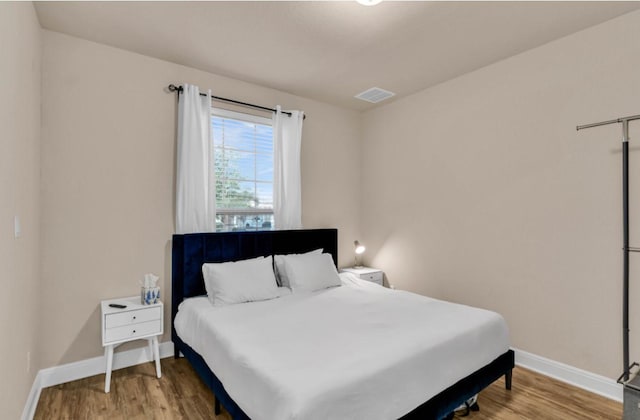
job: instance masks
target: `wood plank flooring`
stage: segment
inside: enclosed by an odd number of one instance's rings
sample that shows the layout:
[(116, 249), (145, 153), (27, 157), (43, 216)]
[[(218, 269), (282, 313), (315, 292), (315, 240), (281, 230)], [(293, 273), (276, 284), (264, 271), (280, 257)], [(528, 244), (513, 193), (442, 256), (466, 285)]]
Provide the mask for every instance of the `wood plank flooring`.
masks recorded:
[[(104, 374), (48, 388), (42, 390), (36, 413), (35, 419), (204, 419), (231, 420), (226, 411), (216, 417), (213, 413), (213, 396), (185, 359), (164, 358), (162, 362), (162, 379), (155, 378), (154, 364), (148, 363), (113, 372), (110, 394), (104, 394)], [(504, 380), (497, 381), (479, 395), (480, 411), (471, 413), (466, 420), (543, 419), (557, 420), (622, 419), (622, 405), (615, 402), (522, 368), (515, 368), (513, 376), (513, 387), (511, 391), (504, 390)]]

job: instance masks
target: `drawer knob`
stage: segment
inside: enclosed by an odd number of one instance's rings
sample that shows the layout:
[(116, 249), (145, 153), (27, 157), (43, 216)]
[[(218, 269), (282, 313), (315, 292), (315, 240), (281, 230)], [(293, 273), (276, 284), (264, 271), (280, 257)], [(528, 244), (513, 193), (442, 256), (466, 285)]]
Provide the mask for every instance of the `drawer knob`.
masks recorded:
[(133, 333), (136, 333), (136, 330), (133, 330)]
[(136, 316), (133, 316), (134, 321), (136, 318)]

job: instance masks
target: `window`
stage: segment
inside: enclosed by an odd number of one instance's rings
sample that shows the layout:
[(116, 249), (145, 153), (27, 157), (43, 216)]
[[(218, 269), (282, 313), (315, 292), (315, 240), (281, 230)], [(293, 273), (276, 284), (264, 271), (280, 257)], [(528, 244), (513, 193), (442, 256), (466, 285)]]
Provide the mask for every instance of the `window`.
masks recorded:
[(219, 109), (212, 109), (212, 121), (216, 182), (216, 231), (253, 230), (273, 229), (273, 136), (271, 119)]

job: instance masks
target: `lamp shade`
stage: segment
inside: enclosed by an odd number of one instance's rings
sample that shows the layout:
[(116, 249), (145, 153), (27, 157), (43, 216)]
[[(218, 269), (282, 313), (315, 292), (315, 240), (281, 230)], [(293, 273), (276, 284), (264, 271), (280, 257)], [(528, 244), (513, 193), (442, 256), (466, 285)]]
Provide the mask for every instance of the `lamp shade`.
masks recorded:
[(358, 241), (354, 241), (355, 249), (355, 253), (358, 254), (362, 254), (365, 252), (366, 248), (365, 246)]

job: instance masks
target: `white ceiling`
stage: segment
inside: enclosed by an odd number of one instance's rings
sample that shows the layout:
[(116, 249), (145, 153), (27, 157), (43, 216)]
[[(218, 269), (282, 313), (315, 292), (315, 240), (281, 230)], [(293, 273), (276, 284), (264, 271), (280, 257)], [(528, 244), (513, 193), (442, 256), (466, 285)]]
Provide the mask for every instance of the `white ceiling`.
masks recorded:
[(41, 27), (206, 71), (247, 81), (310, 98), (358, 110), (370, 109), (376, 105), (353, 99), (354, 95), (374, 86), (395, 92), (397, 95), (383, 104), (639, 8), (640, 2), (387, 2), (371, 7), (361, 6), (354, 1), (302, 2), (36, 2)]

